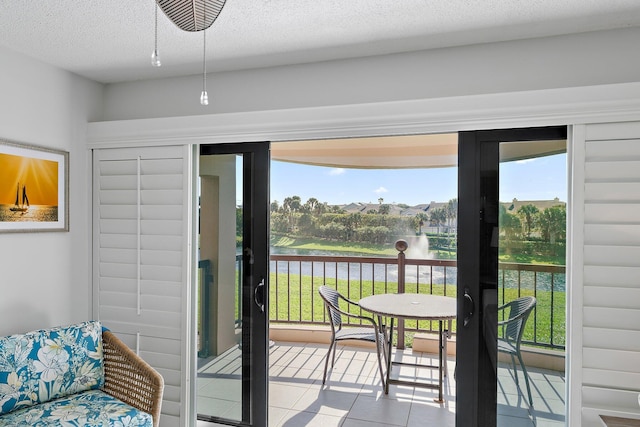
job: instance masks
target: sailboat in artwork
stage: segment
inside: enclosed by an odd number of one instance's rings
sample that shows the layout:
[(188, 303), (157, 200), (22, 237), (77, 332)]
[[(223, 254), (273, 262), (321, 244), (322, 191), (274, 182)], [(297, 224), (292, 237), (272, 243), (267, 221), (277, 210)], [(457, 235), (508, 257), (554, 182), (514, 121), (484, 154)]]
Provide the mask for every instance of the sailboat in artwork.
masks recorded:
[(22, 185), (22, 199), (20, 202), (20, 185), (18, 182), (17, 187), (16, 198), (14, 206), (10, 208), (10, 211), (17, 212), (23, 212), (23, 213), (27, 211), (29, 207), (29, 203), (26, 191), (26, 186)]

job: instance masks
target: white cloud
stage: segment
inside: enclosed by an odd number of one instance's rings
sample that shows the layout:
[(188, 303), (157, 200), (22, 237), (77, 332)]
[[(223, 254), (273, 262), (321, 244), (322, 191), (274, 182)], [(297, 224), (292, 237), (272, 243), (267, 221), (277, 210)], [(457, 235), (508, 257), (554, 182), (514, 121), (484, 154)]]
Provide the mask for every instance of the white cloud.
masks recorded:
[(332, 168), (328, 173), (329, 175), (334, 176), (341, 175), (345, 173), (346, 171), (345, 169), (341, 168)]
[(388, 192), (388, 190), (384, 187), (382, 186), (377, 189), (373, 191), (378, 194), (382, 194)]

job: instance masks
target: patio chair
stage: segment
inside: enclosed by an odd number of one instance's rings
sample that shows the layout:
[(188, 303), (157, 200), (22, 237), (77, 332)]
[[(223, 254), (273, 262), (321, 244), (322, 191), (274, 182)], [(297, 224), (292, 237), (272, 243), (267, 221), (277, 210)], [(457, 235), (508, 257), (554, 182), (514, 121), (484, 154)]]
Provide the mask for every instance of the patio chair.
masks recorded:
[(522, 337), (527, 320), (531, 312), (537, 304), (536, 297), (529, 296), (516, 299), (498, 307), (498, 319), (503, 318), (502, 312), (508, 311), (508, 318), (502, 321), (498, 321), (499, 336), (497, 342), (499, 352), (510, 355), (514, 370), (514, 374), (516, 385), (520, 388), (518, 381), (518, 375), (515, 360), (516, 356), (523, 370), (530, 406), (533, 406), (532, 398), (527, 370), (522, 358), (520, 349)]
[[(326, 381), (329, 358), (332, 358), (331, 366), (333, 367), (335, 363), (335, 354), (338, 341), (353, 340), (363, 341), (375, 343), (379, 370), (383, 388), (385, 387), (385, 380), (382, 363), (381, 353), (384, 353), (384, 338), (377, 324), (373, 318), (354, 314), (349, 312), (347, 307), (350, 305), (360, 308), (358, 304), (348, 299), (333, 289), (326, 286), (320, 286), (318, 290), (324, 302), (330, 318), (330, 323), (332, 332), (330, 345), (326, 356), (323, 380), (323, 386)], [(343, 328), (342, 316), (356, 319), (371, 324), (371, 327), (347, 327)], [(343, 305), (345, 309), (340, 308), (340, 301), (344, 301), (347, 305)]]

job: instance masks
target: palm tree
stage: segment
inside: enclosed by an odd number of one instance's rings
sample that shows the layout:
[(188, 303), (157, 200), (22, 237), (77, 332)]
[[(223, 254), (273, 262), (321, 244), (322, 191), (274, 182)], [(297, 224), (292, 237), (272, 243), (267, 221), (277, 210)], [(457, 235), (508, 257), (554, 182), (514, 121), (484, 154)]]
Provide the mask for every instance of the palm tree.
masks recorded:
[(419, 227), (419, 235), (423, 234), (422, 233), (422, 228), (425, 223), (425, 222), (429, 220), (429, 218), (427, 214), (423, 212), (419, 212), (416, 216), (416, 221)]
[(295, 213), (300, 210), (301, 206), (301, 198), (298, 196), (293, 196), (285, 198), (282, 205), (283, 213), (288, 213), (290, 229), (292, 231), (295, 229), (294, 218)]
[(329, 208), (327, 202), (323, 202), (325, 203), (318, 203), (315, 209), (315, 211), (316, 215), (320, 215), (324, 213), (329, 211)]
[(445, 222), (447, 217), (445, 210), (445, 209), (441, 208), (437, 208), (432, 211), (431, 211), (429, 216), (431, 223), (432, 223), (438, 227), (438, 229), (437, 233), (439, 234), (441, 225), (444, 225)]
[(310, 198), (309, 198), (305, 204), (309, 212), (313, 212), (316, 211), (319, 204), (319, 202), (316, 198), (312, 197)]
[(451, 229), (453, 222), (457, 217), (458, 207), (458, 200), (459, 199), (455, 198), (449, 200), (445, 208), (446, 218), (447, 218), (449, 230)]

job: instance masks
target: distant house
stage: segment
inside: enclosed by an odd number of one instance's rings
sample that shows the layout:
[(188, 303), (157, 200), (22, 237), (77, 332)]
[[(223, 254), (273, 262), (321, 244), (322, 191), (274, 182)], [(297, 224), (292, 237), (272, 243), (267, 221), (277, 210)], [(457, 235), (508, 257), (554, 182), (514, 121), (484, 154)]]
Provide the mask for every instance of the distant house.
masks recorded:
[[(381, 204), (377, 203), (366, 203), (357, 202), (338, 206), (343, 210), (348, 213), (357, 213), (366, 214), (372, 212), (372, 211), (379, 212)], [(403, 215), (402, 213), (404, 209), (396, 204), (391, 204), (383, 203), (389, 206), (389, 215)]]
[(532, 205), (539, 209), (538, 210), (542, 211), (550, 207), (557, 206), (566, 206), (566, 202), (560, 201), (557, 197), (552, 200), (535, 200), (527, 201), (525, 200), (521, 201), (515, 198), (510, 202), (501, 202), (501, 203), (509, 213), (517, 213), (520, 207), (527, 205)]
[[(432, 201), (429, 203), (406, 207), (402, 207), (397, 204), (388, 204), (390, 208), (389, 215), (397, 215), (405, 217), (413, 217), (421, 213), (429, 215), (434, 211), (438, 209), (445, 209), (449, 202), (440, 202)], [(510, 202), (500, 202), (509, 213), (517, 213), (520, 207), (527, 205), (533, 205), (541, 211), (554, 206), (566, 206), (566, 202), (562, 201), (557, 197), (552, 200), (519, 200), (515, 198)], [(374, 211), (379, 213), (380, 203), (373, 203), (353, 202), (345, 205), (339, 205), (340, 209), (348, 213), (357, 213), (366, 214)], [(457, 218), (454, 218), (439, 226), (432, 222), (422, 227), (422, 231), (427, 232), (442, 232), (447, 227), (451, 227), (449, 232), (454, 232), (457, 228)]]

